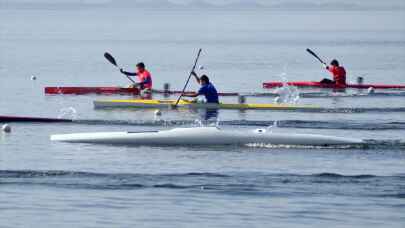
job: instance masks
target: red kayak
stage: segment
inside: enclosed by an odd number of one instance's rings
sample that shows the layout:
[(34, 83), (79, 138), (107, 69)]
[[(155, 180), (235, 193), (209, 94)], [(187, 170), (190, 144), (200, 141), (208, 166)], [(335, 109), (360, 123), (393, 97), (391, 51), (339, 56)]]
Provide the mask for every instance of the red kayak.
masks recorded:
[(347, 84), (344, 86), (338, 86), (334, 84), (327, 84), (318, 82), (310, 81), (298, 81), (296, 82), (289, 82), (285, 83), (281, 82), (267, 82), (263, 83), (263, 88), (270, 89), (278, 87), (281, 87), (286, 84), (290, 86), (303, 87), (327, 88), (336, 89), (352, 88), (361, 89), (367, 89), (371, 87), (375, 89), (405, 89), (405, 85), (401, 85), (379, 84)]
[(111, 87), (45, 87), (45, 94), (72, 94), (76, 95), (91, 94), (123, 94), (138, 95), (139, 93), (139, 89), (137, 88), (133, 88)]
[[(129, 95), (139, 95), (140, 92), (138, 88), (134, 88), (112, 87), (45, 87), (44, 91), (46, 95), (47, 94), (55, 95), (59, 94), (66, 95), (70, 94), (73, 95), (96, 94), (110, 95), (114, 94)], [(183, 91), (174, 91), (156, 90), (152, 90), (153, 93), (162, 94), (171, 94), (169, 95), (177, 94), (181, 94)], [(220, 96), (238, 96), (238, 93), (219, 93)], [(194, 92), (186, 91), (185, 94), (194, 94)]]

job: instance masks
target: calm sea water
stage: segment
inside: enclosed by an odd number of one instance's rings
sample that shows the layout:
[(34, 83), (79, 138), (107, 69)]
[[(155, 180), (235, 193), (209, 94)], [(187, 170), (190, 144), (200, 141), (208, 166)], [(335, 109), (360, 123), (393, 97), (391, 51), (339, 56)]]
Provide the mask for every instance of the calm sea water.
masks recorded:
[[(262, 111), (220, 111), (219, 118), (224, 128), (242, 130), (278, 124), (272, 131), (313, 133), (370, 139), (370, 148), (313, 148), (261, 146), (255, 147), (136, 147), (54, 143), (49, 141), (49, 135), (59, 133), (161, 129), (182, 126), (193, 126), (195, 120), (200, 118), (199, 113), (183, 111), (164, 111), (160, 121), (156, 121), (152, 111), (113, 111), (93, 110), (92, 101), (106, 96), (44, 96), (43, 86), (125, 85), (129, 82), (102, 57), (105, 51), (112, 53), (122, 67), (130, 70), (138, 61), (144, 61), (153, 74), (155, 87), (161, 88), (166, 81), (174, 88), (182, 88), (199, 47), (204, 49), (200, 64), (206, 68), (200, 73), (207, 73), (220, 91), (262, 92), (261, 83), (265, 81), (296, 80), (317, 80), (328, 75), (304, 49), (312, 48), (327, 60), (338, 58), (348, 71), (348, 80), (354, 82), (359, 75), (372, 83), (405, 83), (405, 12), (398, 10), (394, 11), (224, 10), (127, 9), (122, 7), (60, 8), (36, 8), (0, 7), (0, 114), (76, 118), (74, 124), (12, 124), (12, 134), (0, 134), (0, 227), (135, 227), (401, 227), (405, 226), (405, 111), (405, 96), (355, 98), (300, 98), (298, 104), (313, 104), (331, 108), (369, 108), (363, 112), (313, 113)], [(273, 98), (247, 99), (252, 102), (272, 102)], [(196, 83), (192, 82), (189, 89), (198, 89)], [(32, 75), (37, 77), (36, 81), (29, 80)]]

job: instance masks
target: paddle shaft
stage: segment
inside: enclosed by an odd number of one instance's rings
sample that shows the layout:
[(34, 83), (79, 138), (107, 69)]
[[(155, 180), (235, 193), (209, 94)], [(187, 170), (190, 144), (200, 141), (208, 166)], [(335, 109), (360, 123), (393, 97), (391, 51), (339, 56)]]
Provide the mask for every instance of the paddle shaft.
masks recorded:
[(313, 56), (319, 61), (323, 64), (327, 65), (326, 64), (317, 54), (316, 54), (311, 50), (310, 49), (306, 49), (308, 53), (309, 53)]
[(183, 96), (185, 91), (187, 87), (193, 72), (194, 72), (195, 69), (199, 58), (202, 50), (201, 47), (199, 50), (193, 66), (192, 70), (191, 70), (188, 78), (185, 84), (181, 93), (174, 106), (175, 107), (176, 107)]
[[(104, 52), (104, 57), (112, 64), (119, 69), (120, 69), (120, 68), (117, 63), (115, 59), (110, 53), (106, 52), (105, 54)], [(133, 80), (127, 75), (125, 75), (132, 83), (136, 84), (137, 83)]]

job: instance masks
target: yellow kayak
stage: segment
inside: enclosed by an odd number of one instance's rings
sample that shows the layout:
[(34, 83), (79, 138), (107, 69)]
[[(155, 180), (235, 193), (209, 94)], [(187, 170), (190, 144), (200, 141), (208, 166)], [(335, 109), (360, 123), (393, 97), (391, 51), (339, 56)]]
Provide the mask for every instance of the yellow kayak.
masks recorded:
[[(252, 109), (261, 110), (296, 110), (317, 109), (320, 107), (308, 105), (279, 104), (262, 104), (258, 103), (256, 104), (222, 103), (217, 104), (213, 103), (198, 103), (186, 100), (180, 100), (176, 108), (201, 109), (223, 109), (246, 110)], [(127, 100), (98, 100), (94, 101), (94, 107), (99, 109), (108, 108), (128, 108), (147, 109), (149, 108), (154, 109), (173, 108), (177, 100), (150, 100), (130, 99)]]

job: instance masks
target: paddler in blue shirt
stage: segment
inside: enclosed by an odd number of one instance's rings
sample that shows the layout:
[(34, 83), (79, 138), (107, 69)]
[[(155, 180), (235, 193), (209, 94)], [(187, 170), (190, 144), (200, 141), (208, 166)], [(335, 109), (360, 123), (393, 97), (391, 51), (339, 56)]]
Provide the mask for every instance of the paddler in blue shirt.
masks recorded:
[(201, 86), (198, 92), (199, 93), (191, 94), (186, 94), (185, 96), (193, 97), (197, 97), (200, 95), (204, 95), (207, 103), (219, 103), (219, 99), (217, 91), (215, 87), (210, 81), (208, 77), (209, 76), (203, 75), (200, 78), (193, 70), (192, 75), (194, 76), (196, 80)]

